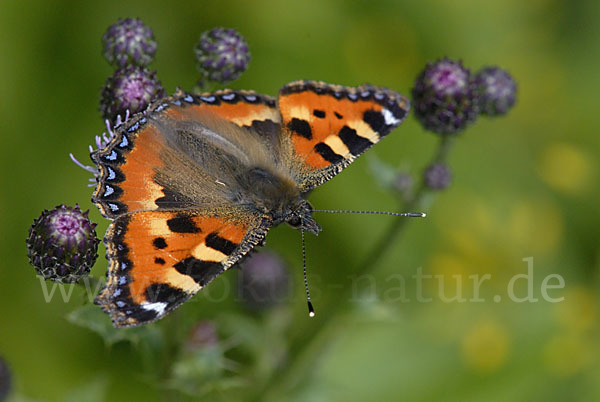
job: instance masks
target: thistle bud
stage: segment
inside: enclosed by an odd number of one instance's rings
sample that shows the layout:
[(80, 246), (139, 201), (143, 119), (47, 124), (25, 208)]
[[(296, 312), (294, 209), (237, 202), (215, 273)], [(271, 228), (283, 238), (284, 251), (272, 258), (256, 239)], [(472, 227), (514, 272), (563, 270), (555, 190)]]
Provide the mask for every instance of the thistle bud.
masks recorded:
[(475, 120), (478, 114), (478, 105), (477, 92), (469, 70), (463, 67), (461, 63), (445, 58), (432, 63), (428, 63), (426, 67), (417, 78), (412, 92), (415, 115), (425, 129), (441, 134), (454, 134), (461, 131)]
[(197, 65), (203, 80), (224, 83), (236, 80), (247, 68), (250, 60), (250, 54), (247, 42), (242, 35), (235, 30), (218, 27), (202, 33), (199, 41), (195, 49), (195, 56), (197, 61)]
[(442, 190), (446, 188), (450, 185), (451, 181), (451, 173), (449, 169), (445, 164), (441, 163), (434, 163), (428, 167), (425, 171), (424, 176), (424, 181), (426, 186), (431, 189), (436, 190)]
[(479, 93), (479, 104), (481, 113), (490, 116), (497, 116), (506, 114), (512, 107), (515, 104), (517, 87), (516, 83), (512, 76), (506, 71), (497, 67), (485, 67), (478, 72), (473, 79)]
[(129, 66), (115, 72), (112, 76), (107, 79), (105, 86), (102, 91), (100, 102), (100, 110), (104, 118), (114, 123), (119, 116), (125, 116), (127, 113), (134, 114), (145, 110), (152, 101), (164, 97), (166, 93), (160, 82), (156, 77), (156, 73), (145, 69), (134, 66)]
[(29, 236), (27, 240), (28, 256), (31, 264), (44, 279), (62, 283), (73, 283), (86, 276), (90, 271), (97, 258), (97, 249), (99, 241), (96, 235), (95, 229), (96, 225), (89, 220), (88, 211), (82, 212), (77, 204), (74, 208), (61, 205), (50, 211), (46, 210), (35, 220), (29, 231)]
[(280, 304), (289, 294), (290, 286), (290, 280), (288, 272), (283, 261), (278, 255), (268, 252), (262, 251), (262, 252), (254, 254), (247, 259), (242, 267), (239, 284), (239, 293), (244, 303), (252, 309), (260, 310)]
[(104, 55), (108, 62), (118, 68), (122, 68), (131, 65), (135, 65), (143, 67), (152, 62), (157, 46), (152, 30), (139, 19), (135, 18), (128, 18), (126, 19), (119, 19), (115, 24), (111, 25), (103, 36), (102, 40), (104, 47)]

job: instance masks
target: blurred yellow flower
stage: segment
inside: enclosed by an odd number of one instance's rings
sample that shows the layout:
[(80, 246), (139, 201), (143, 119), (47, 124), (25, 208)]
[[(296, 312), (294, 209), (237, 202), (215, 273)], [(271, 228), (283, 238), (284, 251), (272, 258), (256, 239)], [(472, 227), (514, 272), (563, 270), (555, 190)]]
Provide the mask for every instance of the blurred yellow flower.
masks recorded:
[(583, 370), (591, 363), (597, 361), (598, 351), (598, 344), (590, 341), (590, 336), (595, 339), (595, 329), (598, 324), (598, 300), (592, 290), (582, 286), (574, 286), (564, 291), (564, 301), (554, 305), (556, 320), (563, 327), (561, 333), (551, 338), (545, 345), (543, 351), (543, 356), (549, 370), (557, 376), (566, 377), (576, 374)]
[(426, 282), (430, 293), (442, 299), (442, 301), (450, 300), (457, 301), (470, 295), (470, 284), (468, 274), (465, 270), (465, 263), (460, 259), (450, 254), (437, 254), (432, 257), (430, 262), (432, 279)]
[(567, 377), (576, 374), (593, 361), (594, 357), (589, 348), (590, 345), (586, 343), (581, 335), (574, 333), (567, 333), (554, 336), (544, 345), (543, 352), (543, 357), (547, 367), (554, 375), (561, 377)]
[(594, 294), (591, 290), (581, 286), (573, 286), (564, 290), (564, 301), (555, 304), (554, 307), (557, 321), (566, 329), (578, 332), (582, 332), (591, 329), (593, 326), (598, 324), (598, 302)]
[(509, 335), (506, 329), (498, 322), (492, 319), (485, 319), (478, 322), (472, 327), (468, 331), (462, 339), (462, 358), (466, 365), (476, 371), (484, 373), (490, 373), (497, 370), (506, 362), (509, 351)]
[(562, 213), (559, 207), (553, 200), (535, 196), (531, 197), (519, 197), (509, 202), (485, 205), (483, 201), (475, 195), (466, 195), (459, 197), (459, 204), (470, 206), (470, 218), (466, 221), (447, 219), (439, 227), (455, 258), (460, 259), (464, 270), (470, 273), (492, 273), (495, 281), (502, 280), (503, 276), (511, 275), (520, 268), (520, 259), (527, 255), (541, 256), (555, 253), (563, 241), (564, 225)]
[(561, 213), (557, 206), (548, 200), (540, 199), (527, 199), (517, 202), (511, 209), (507, 226), (508, 230), (508, 238), (512, 240), (517, 245), (519, 249), (526, 249), (531, 253), (549, 252), (553, 251), (559, 244), (562, 236), (562, 226), (563, 226)]
[(570, 194), (576, 194), (582, 192), (591, 184), (592, 178), (593, 163), (591, 158), (587, 154), (577, 147), (571, 144), (565, 143), (553, 143), (545, 148), (540, 156), (538, 167), (538, 172), (541, 178), (550, 186), (555, 190)]

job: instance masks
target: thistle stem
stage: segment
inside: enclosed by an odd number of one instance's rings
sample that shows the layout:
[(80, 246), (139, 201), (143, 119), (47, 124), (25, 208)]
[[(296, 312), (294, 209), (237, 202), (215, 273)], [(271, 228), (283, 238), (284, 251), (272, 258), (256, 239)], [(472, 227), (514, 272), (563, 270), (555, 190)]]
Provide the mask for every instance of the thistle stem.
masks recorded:
[[(371, 273), (377, 269), (379, 261), (385, 256), (392, 245), (394, 245), (396, 240), (409, 220), (399, 216), (393, 218), (392, 222), (388, 228), (371, 249), (371, 250), (363, 260), (356, 272), (363, 274)], [(434, 156), (428, 166), (434, 163), (444, 163), (454, 142), (454, 136), (442, 135), (439, 142), (436, 150)], [(404, 206), (404, 210), (409, 211), (421, 211), (423, 200), (429, 191), (421, 177), (418, 187), (412, 198), (407, 201)]]
[[(296, 383), (301, 381), (304, 374), (311, 371), (311, 367), (334, 335), (339, 324), (338, 320), (343, 319), (344, 315), (344, 310), (352, 306), (348, 301), (352, 291), (351, 287), (346, 287), (341, 295), (335, 297), (340, 301), (332, 304), (322, 309), (322, 325), (316, 327), (310, 337), (302, 338), (293, 349), (297, 352), (294, 360), (274, 373), (255, 400), (268, 400), (273, 396), (277, 400), (277, 396), (284, 394), (294, 387)], [(396, 216), (388, 228), (374, 245), (362, 262), (354, 272), (363, 275), (375, 272), (380, 267), (379, 263), (392, 246), (396, 245), (397, 238), (401, 235), (403, 229), (410, 219), (400, 216)], [(445, 162), (454, 141), (454, 136), (442, 135), (430, 164)], [(422, 206), (423, 200), (429, 191), (422, 178), (417, 189), (412, 198), (405, 203), (404, 210), (409, 211), (418, 211)]]

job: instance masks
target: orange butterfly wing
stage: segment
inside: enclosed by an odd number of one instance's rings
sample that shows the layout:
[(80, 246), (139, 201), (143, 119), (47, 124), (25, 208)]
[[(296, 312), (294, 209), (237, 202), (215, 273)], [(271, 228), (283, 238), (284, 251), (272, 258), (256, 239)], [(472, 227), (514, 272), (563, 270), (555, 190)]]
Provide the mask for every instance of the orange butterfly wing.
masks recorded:
[(282, 126), (286, 129), (282, 134), (290, 136), (295, 154), (303, 163), (305, 169), (303, 181), (300, 185), (302, 191), (306, 191), (332, 178), (361, 154), (388, 134), (404, 120), (409, 110), (409, 100), (403, 96), (386, 88), (365, 85), (354, 88), (311, 81), (297, 81), (284, 86), (280, 91), (278, 102), (282, 120)]
[[(184, 302), (222, 272), (238, 261), (265, 238), (271, 222), (234, 205), (224, 198), (218, 206), (203, 209), (200, 202), (172, 189), (169, 185), (161, 184), (158, 175), (167, 168), (164, 153), (170, 149), (160, 127), (160, 118), (176, 121), (193, 120), (210, 113), (240, 126), (272, 134), (279, 132), (279, 113), (272, 98), (246, 91), (226, 91), (213, 94), (191, 95), (182, 92), (153, 104), (145, 113), (136, 115), (119, 127), (108, 146), (91, 154), (99, 169), (98, 183), (92, 198), (106, 218), (115, 219), (108, 228), (105, 238), (108, 259), (107, 284), (95, 301), (110, 315), (116, 327), (140, 325), (157, 320)], [(187, 167), (177, 160), (179, 169)]]
[(119, 127), (109, 144), (104, 148), (91, 153), (92, 160), (99, 166), (98, 182), (92, 198), (104, 216), (113, 219), (126, 213), (145, 210), (168, 210), (190, 208), (194, 205), (196, 200), (187, 199), (183, 194), (173, 193), (170, 188), (160, 184), (156, 177), (157, 171), (166, 166), (160, 152), (166, 147), (165, 139), (156, 123), (155, 117), (171, 119), (175, 121), (193, 120), (208, 112), (242, 127), (260, 131), (266, 135), (279, 135), (280, 116), (273, 98), (248, 91), (223, 90), (213, 94), (193, 95), (179, 91), (175, 96), (161, 100), (153, 104), (146, 112), (135, 115)]
[(95, 301), (111, 316), (115, 327), (135, 326), (157, 320), (187, 300), (217, 276), (239, 260), (251, 249), (263, 240), (270, 223), (250, 218), (246, 215), (215, 216), (207, 213), (191, 212), (144, 211), (121, 216), (110, 225), (105, 238), (109, 263), (107, 284)]

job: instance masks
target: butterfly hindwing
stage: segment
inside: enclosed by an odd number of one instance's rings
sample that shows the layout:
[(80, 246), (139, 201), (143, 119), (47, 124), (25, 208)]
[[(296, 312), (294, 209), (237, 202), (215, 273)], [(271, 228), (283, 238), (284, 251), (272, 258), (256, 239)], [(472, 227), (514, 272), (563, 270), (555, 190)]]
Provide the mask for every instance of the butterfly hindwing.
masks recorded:
[(297, 81), (286, 85), (280, 90), (278, 102), (282, 120), (282, 126), (286, 129), (281, 133), (291, 137), (296, 157), (303, 161), (305, 171), (301, 187), (302, 191), (306, 191), (332, 178), (367, 149), (383, 138), (403, 121), (409, 110), (409, 103), (408, 99), (393, 91), (384, 88), (365, 85), (354, 88), (311, 81)]
[(110, 315), (115, 326), (120, 327), (144, 324), (160, 318), (181, 304), (241, 258), (265, 237), (268, 226), (257, 217), (238, 215), (225, 218), (208, 213), (185, 212), (145, 211), (121, 216), (110, 225), (105, 238), (109, 263), (106, 286), (96, 300)]

